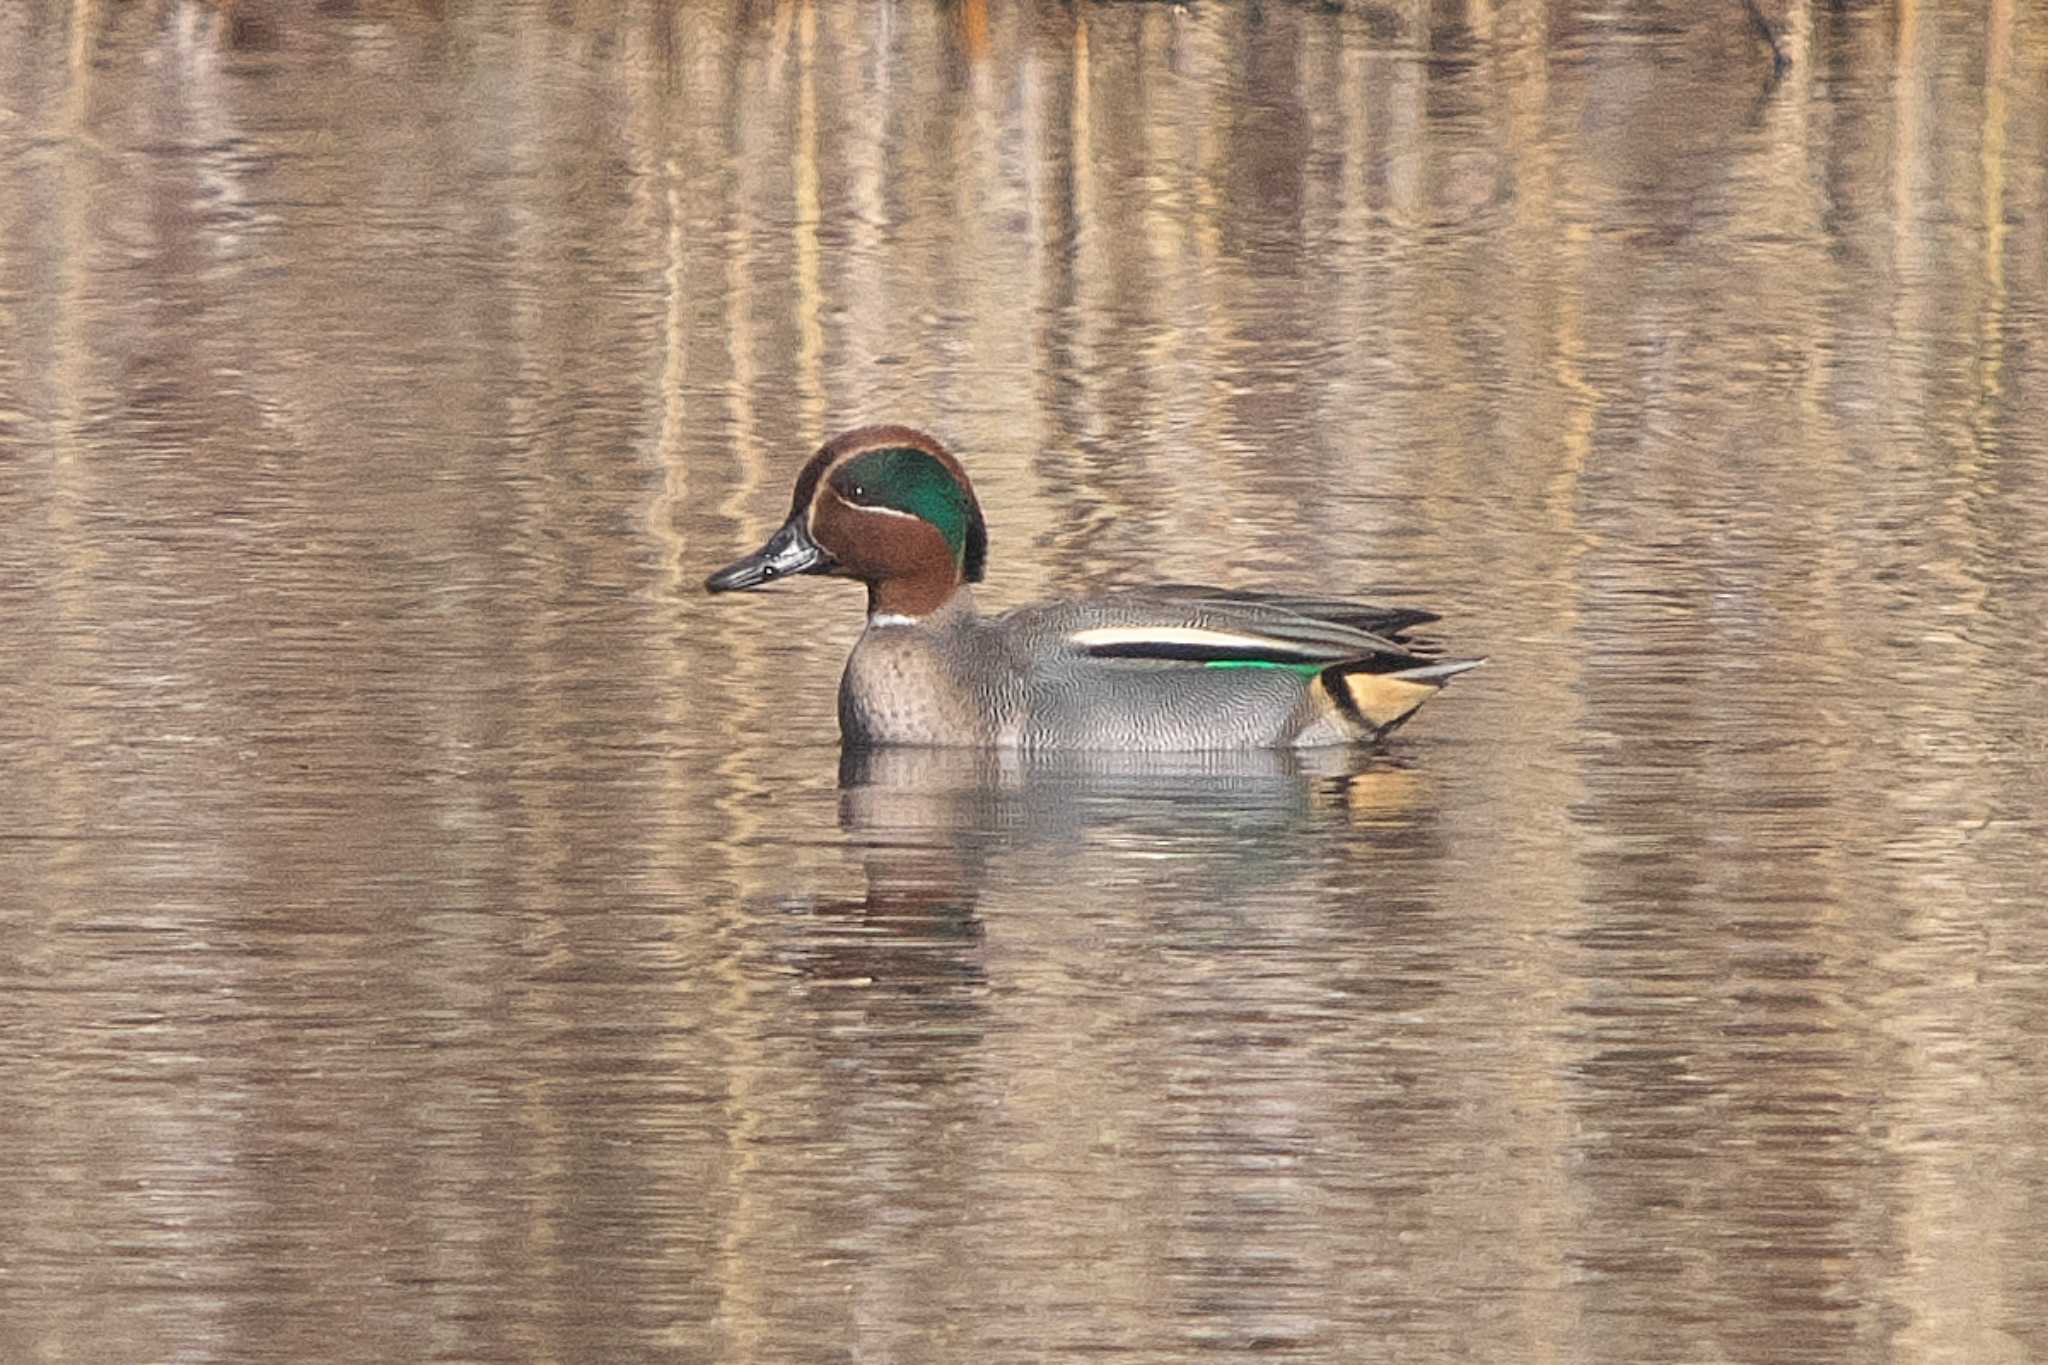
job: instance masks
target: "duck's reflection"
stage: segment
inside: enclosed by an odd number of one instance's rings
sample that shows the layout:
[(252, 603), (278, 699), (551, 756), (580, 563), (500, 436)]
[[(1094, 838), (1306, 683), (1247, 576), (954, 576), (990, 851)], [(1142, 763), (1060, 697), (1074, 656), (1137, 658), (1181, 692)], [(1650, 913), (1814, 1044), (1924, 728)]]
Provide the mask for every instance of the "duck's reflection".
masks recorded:
[(878, 748), (844, 750), (840, 764), (841, 826), (857, 843), (877, 848), (966, 834), (1029, 842), (1055, 840), (1095, 826), (1133, 822), (1166, 830), (1217, 827), (1256, 832), (1263, 828), (1297, 828), (1306, 814), (1342, 809), (1366, 816), (1398, 816), (1415, 804), (1419, 788), (1403, 760), (1374, 750), (1336, 747), (1322, 749), (1230, 751), (1165, 754), (1102, 752), (1029, 753), (958, 749)]
[[(1431, 771), (1374, 752), (1048, 756), (891, 748), (842, 754), (837, 819), (858, 889), (781, 896), (773, 967), (795, 981), (760, 1027), (776, 1083), (763, 1094), (751, 1186), (774, 1192), (734, 1239), (746, 1262), (825, 1249), (839, 1269), (851, 1320), (898, 1322), (907, 1333), (939, 1334), (954, 1311), (1046, 1269), (1012, 1240), (1085, 1246), (1104, 1209), (1149, 1230), (1113, 1261), (1134, 1306), (1163, 1273), (1238, 1283), (1263, 1272), (1262, 1229), (1314, 1222), (1318, 1187), (1292, 1179), (1274, 1185), (1273, 1160), (1298, 1161), (1324, 1138), (1352, 1142), (1360, 1095), (1375, 1095), (1373, 1140), (1405, 1141), (1409, 1063), (1374, 1051), (1354, 1028), (1360, 1018), (1408, 1016), (1442, 992), (1444, 973), (1427, 868), (1437, 857)], [(764, 1332), (800, 1331), (779, 1303), (760, 1303)], [(1423, 1092), (1412, 1107), (1435, 1115), (1441, 1103)]]
[[(864, 756), (850, 751), (841, 764), (840, 824), (852, 837), (866, 871), (865, 894), (859, 897), (825, 895), (794, 897), (784, 903), (807, 916), (802, 932), (785, 940), (786, 963), (825, 1006), (860, 1008), (866, 1032), (957, 1039), (972, 1025), (987, 978), (979, 952), (984, 930), (977, 909), (984, 874), (992, 783), (976, 781), (969, 771), (944, 781), (876, 780)], [(876, 1039), (865, 1039), (870, 1057)]]
[(1178, 904), (1177, 889), (1199, 886), (1208, 905), (1284, 885), (1323, 864), (1314, 836), (1319, 829), (1399, 844), (1416, 838), (1421, 781), (1397, 760), (1357, 750), (1159, 755), (1100, 753), (1034, 755), (993, 751), (849, 747), (841, 758), (839, 824), (867, 876), (862, 898), (806, 898), (802, 903), (814, 924), (793, 949), (798, 974), (813, 985), (858, 988), (929, 1018), (933, 1011), (966, 1011), (986, 982), (980, 905), (994, 864), (1011, 861), (1012, 880), (1049, 887), (1072, 884), (1061, 873), (1102, 862), (1106, 878), (1127, 882), (1134, 898), (1154, 897), (1163, 912)]
[(1420, 780), (1396, 759), (1356, 750), (1155, 755), (1106, 753), (1030, 754), (955, 749), (847, 748), (840, 759), (839, 824), (867, 876), (862, 897), (802, 896), (784, 902), (811, 918), (807, 931), (787, 943), (788, 965), (812, 987), (857, 989), (925, 1012), (962, 1009), (986, 983), (980, 957), (984, 931), (979, 908), (993, 861), (1015, 857), (1019, 874), (1050, 872), (1057, 863), (1108, 853), (1127, 876), (1131, 867), (1158, 867), (1155, 890), (1198, 879), (1211, 897), (1282, 882), (1316, 860), (1303, 857), (1302, 835), (1333, 825), (1398, 841), (1413, 835)]

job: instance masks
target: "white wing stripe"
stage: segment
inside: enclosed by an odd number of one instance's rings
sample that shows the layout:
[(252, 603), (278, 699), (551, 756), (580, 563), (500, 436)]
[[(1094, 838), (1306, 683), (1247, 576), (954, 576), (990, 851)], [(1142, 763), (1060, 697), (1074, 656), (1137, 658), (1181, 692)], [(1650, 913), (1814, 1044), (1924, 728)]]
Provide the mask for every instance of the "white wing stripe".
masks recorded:
[(1076, 632), (1070, 638), (1074, 645), (1089, 650), (1123, 646), (1186, 646), (1226, 654), (1233, 651), (1267, 654), (1284, 652), (1319, 658), (1318, 652), (1297, 642), (1263, 635), (1244, 634), (1194, 627), (1095, 627)]

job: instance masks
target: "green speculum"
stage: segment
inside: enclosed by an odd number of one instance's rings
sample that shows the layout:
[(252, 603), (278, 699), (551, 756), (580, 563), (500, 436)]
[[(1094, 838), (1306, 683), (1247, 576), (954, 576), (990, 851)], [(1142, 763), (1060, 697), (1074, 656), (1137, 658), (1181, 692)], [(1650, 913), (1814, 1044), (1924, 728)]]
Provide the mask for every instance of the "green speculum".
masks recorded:
[(1262, 660), (1214, 660), (1205, 662), (1204, 667), (1218, 669), (1258, 669), (1290, 671), (1305, 677), (1310, 677), (1322, 672), (1327, 665), (1308, 663), (1293, 663)]

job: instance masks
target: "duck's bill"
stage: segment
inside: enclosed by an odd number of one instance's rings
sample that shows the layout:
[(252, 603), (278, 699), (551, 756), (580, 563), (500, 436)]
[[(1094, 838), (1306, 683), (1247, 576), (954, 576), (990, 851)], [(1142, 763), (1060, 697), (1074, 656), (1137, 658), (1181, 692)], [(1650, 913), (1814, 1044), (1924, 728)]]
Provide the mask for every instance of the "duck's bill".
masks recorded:
[(776, 532), (762, 548), (711, 575), (705, 582), (706, 590), (713, 593), (749, 589), (785, 576), (823, 571), (831, 567), (831, 557), (812, 540), (799, 519), (793, 519)]

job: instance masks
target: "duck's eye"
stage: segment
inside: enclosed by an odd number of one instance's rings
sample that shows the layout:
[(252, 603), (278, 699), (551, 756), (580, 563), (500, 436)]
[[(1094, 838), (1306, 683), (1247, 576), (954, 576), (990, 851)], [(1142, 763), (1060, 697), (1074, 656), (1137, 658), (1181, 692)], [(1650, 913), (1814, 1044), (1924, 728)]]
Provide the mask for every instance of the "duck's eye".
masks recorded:
[(859, 482), (854, 482), (849, 489), (849, 496), (854, 502), (863, 501), (866, 496), (865, 486)]

